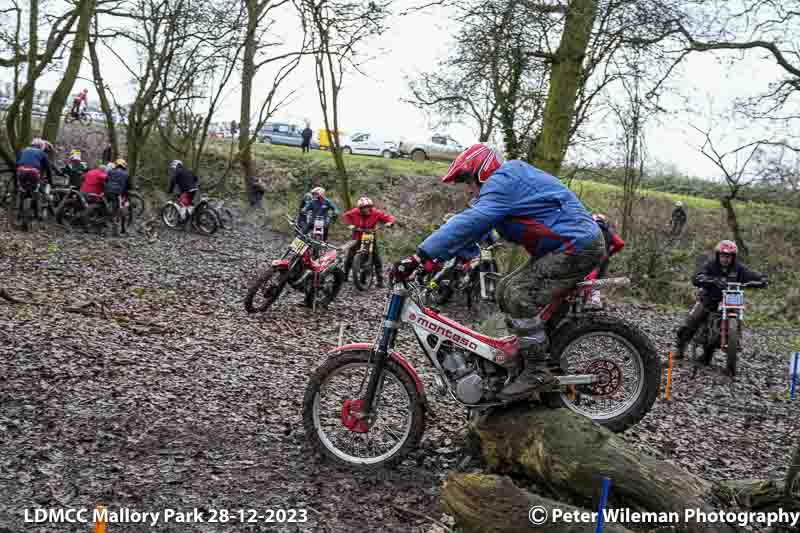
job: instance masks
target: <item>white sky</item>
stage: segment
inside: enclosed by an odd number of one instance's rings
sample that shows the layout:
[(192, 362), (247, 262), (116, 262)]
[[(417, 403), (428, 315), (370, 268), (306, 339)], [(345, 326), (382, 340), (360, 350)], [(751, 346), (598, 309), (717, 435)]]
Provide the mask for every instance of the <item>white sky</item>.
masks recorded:
[[(341, 129), (348, 132), (367, 131), (393, 139), (425, 136), (431, 132), (424, 113), (399, 100), (410, 95), (404, 76), (432, 69), (447, 53), (452, 28), (443, 10), (437, 10), (394, 18), (388, 31), (372, 45), (375, 51), (383, 47), (386, 51), (364, 67), (367, 77), (354, 73), (347, 78), (341, 95), (340, 108)], [(759, 93), (768, 89), (768, 83), (779, 78), (780, 70), (773, 61), (764, 59), (762, 54), (754, 53), (732, 67), (721, 65), (714, 54), (696, 54), (689, 57), (673, 80), (683, 96), (689, 96), (695, 113), (687, 113), (680, 98), (669, 98), (662, 103), (673, 113), (660, 117), (662, 125), (652, 124), (648, 130), (648, 148), (651, 159), (674, 165), (681, 172), (707, 178), (716, 178), (719, 172), (698, 151), (703, 138), (689, 127), (690, 122), (704, 128), (711, 118), (712, 100), (714, 113), (724, 113), (734, 97)], [(286, 81), (285, 90), (298, 89), (291, 104), (271, 119), (291, 121), (300, 124), (308, 118), (314, 130), (324, 127), (315, 85), (313, 66), (308, 60)], [(128, 74), (107, 51), (102, 59), (105, 78), (111, 85), (119, 101), (130, 101)], [(226, 122), (239, 119), (239, 93), (237, 84), (231, 82), (224, 102), (215, 119)], [(750, 130), (734, 136), (730, 132), (734, 125), (721, 121), (719, 143), (724, 148), (732, 148), (740, 140), (748, 141), (763, 135), (763, 131)], [(465, 126), (451, 126), (447, 132), (466, 146), (477, 139), (476, 132)], [(569, 153), (568, 157), (580, 157), (595, 161), (612, 159), (615, 155), (604, 149), (601, 153)], [(53, 89), (58, 82), (58, 73), (50, 73), (40, 81), (39, 89)], [(596, 134), (615, 134), (613, 127), (592, 124), (591, 131)], [(91, 83), (78, 81), (74, 92), (85, 86), (90, 89), (90, 101), (98, 101)], [(264, 70), (257, 79), (255, 95), (271, 73)], [(82, 68), (81, 76), (91, 78), (91, 68), (87, 61)], [(285, 33), (292, 34), (292, 26), (284, 25)], [(253, 108), (257, 109), (260, 100), (254, 97)]]

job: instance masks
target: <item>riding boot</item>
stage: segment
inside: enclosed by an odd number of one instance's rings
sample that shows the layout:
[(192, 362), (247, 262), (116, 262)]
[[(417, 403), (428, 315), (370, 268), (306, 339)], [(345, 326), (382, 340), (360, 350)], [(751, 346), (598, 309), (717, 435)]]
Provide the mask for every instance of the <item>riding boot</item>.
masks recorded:
[(548, 368), (548, 353), (549, 343), (545, 329), (545, 324), (539, 318), (533, 319), (511, 319), (508, 324), (510, 331), (519, 337), (520, 345), (520, 354), (525, 358), (525, 366), (522, 373), (517, 377), (515, 381), (508, 385), (497, 395), (500, 400), (512, 400), (521, 399), (533, 393), (548, 388), (555, 383), (556, 379)]
[(377, 271), (375, 275), (376, 285), (377, 288), (383, 288), (384, 284), (383, 276), (381, 271)]
[(698, 328), (703, 322), (705, 318), (705, 313), (702, 303), (697, 302), (691, 311), (684, 324), (677, 332), (677, 352), (675, 356), (676, 359), (684, 359), (686, 348), (689, 342), (694, 336)]

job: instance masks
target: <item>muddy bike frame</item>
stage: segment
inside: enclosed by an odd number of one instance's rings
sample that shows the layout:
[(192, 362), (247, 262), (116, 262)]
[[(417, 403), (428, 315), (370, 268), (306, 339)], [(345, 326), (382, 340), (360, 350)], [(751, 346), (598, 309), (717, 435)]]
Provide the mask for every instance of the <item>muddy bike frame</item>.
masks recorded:
[[(446, 340), (459, 348), (471, 352), (488, 361), (507, 368), (516, 366), (516, 361), (519, 357), (519, 337), (492, 338), (467, 328), (427, 307), (422, 303), (421, 290), (417, 282), (409, 281), (393, 282), (391, 297), (387, 303), (380, 335), (373, 352), (374, 367), (370, 374), (366, 394), (363, 400), (362, 415), (370, 421), (375, 414), (373, 402), (382, 384), (382, 377), (387, 358), (391, 357), (404, 367), (414, 379), (418, 391), (422, 393), (422, 383), (416, 371), (408, 362), (392, 350), (401, 323), (409, 323), (420, 345), (430, 361), (438, 371), (443, 383), (437, 385), (446, 387), (451, 397), (464, 406), (478, 409), (507, 404), (505, 401), (467, 404), (458, 400), (453, 392), (444, 370), (437, 360), (436, 354)], [(624, 285), (629, 283), (628, 278), (607, 278), (603, 280), (584, 281), (564, 295), (552, 301), (541, 310), (537, 316), (545, 322), (562, 311), (562, 306), (571, 306), (582, 299), (581, 292), (592, 286)], [(558, 386), (593, 384), (601, 380), (597, 376), (590, 374), (557, 376)]]

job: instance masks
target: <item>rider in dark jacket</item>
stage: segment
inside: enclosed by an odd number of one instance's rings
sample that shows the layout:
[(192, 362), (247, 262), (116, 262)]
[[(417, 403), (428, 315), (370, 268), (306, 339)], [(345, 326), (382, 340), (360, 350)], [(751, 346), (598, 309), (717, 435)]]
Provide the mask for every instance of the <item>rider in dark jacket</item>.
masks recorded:
[(194, 195), (199, 187), (199, 178), (190, 170), (184, 167), (182, 161), (175, 160), (170, 163), (170, 173), (171, 177), (167, 194), (171, 194), (177, 185), (181, 193), (180, 200), (181, 206), (185, 209), (190, 209), (193, 204)]
[(681, 359), (685, 357), (685, 350), (688, 343), (712, 311), (716, 309), (722, 300), (722, 288), (726, 282), (742, 283), (753, 282), (763, 282), (763, 287), (768, 286), (768, 281), (763, 274), (751, 270), (736, 260), (738, 250), (737, 246), (733, 241), (723, 240), (716, 245), (714, 259), (708, 262), (697, 272), (692, 281), (694, 286), (700, 288), (697, 299), (684, 324), (677, 332), (677, 353), (676, 358)]

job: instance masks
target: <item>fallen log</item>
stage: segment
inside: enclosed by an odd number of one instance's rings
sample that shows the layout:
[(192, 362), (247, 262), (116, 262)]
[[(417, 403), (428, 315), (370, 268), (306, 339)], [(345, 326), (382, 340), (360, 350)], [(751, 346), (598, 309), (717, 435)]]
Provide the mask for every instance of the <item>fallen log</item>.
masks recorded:
[(800, 512), (800, 497), (785, 490), (785, 480), (757, 480), (728, 480), (719, 482), (714, 489), (716, 495), (723, 501), (731, 505), (758, 512), (768, 512), (782, 510), (786, 512)]
[[(563, 516), (577, 516), (591, 511), (559, 502), (533, 494), (516, 486), (509, 477), (488, 474), (451, 474), (444, 483), (442, 489), (442, 504), (443, 510), (454, 517), (460, 529), (467, 533), (519, 533), (526, 532), (553, 533), (594, 533), (597, 525), (593, 520), (566, 520)], [(605, 523), (604, 531), (610, 533), (629, 533), (629, 530), (617, 524)], [(541, 521), (541, 524), (534, 524), (529, 517), (532, 508), (538, 508), (532, 518)], [(561, 513), (560, 520), (555, 513)]]
[[(712, 512), (718, 509), (720, 502), (711, 483), (671, 463), (642, 454), (628, 447), (626, 443), (609, 430), (566, 408), (552, 409), (531, 405), (519, 405), (474, 421), (472, 427), (479, 438), (482, 454), (492, 473), (511, 474), (529, 479), (546, 487), (560, 499), (588, 507), (595, 507), (602, 476), (611, 478), (612, 484), (608, 504), (609, 508), (626, 508), (636, 511), (678, 513), (683, 517), (686, 509), (698, 509), (704, 512)], [(678, 531), (697, 533), (732, 532), (733, 528), (721, 523), (704, 523), (691, 517), (674, 525)]]

